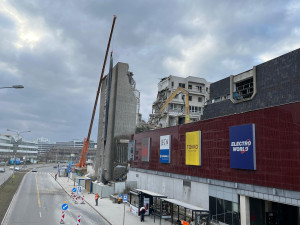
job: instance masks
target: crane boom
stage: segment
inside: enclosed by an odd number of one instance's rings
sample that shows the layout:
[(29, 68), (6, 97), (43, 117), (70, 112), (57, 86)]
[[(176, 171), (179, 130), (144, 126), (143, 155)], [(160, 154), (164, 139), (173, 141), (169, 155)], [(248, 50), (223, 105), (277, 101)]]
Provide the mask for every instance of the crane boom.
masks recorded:
[(185, 123), (189, 123), (190, 121), (189, 103), (189, 95), (187, 91), (183, 88), (182, 87), (178, 87), (166, 101), (163, 105), (159, 111), (161, 114), (164, 109), (177, 94), (179, 92), (183, 92), (181, 93), (185, 94)]
[(100, 90), (101, 87), (106, 64), (108, 52), (109, 52), (110, 45), (113, 32), (115, 23), (117, 17), (118, 16), (114, 15), (113, 21), (108, 42), (104, 60), (102, 70), (100, 79), (98, 87), (95, 101), (92, 115), (90, 124), (87, 138), (84, 139), (83, 147), (82, 150), (80, 160), (78, 164), (75, 165), (78, 167), (86, 167), (86, 156), (89, 144), (94, 118), (97, 106)]

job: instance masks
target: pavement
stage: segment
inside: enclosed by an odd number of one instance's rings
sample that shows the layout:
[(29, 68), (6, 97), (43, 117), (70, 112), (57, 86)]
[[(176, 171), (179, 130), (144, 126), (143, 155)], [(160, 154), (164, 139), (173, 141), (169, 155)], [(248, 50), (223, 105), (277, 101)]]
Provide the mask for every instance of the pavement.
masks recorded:
[[(124, 209), (124, 204), (120, 204), (114, 203), (108, 198), (103, 198), (98, 200), (98, 206), (95, 206), (95, 194), (88, 194), (87, 190), (83, 189), (84, 200), (88, 204), (99, 214), (111, 225), (123, 225)], [(154, 223), (154, 217), (150, 218), (149, 216), (145, 216), (145, 221), (140, 223), (140, 218), (136, 216), (129, 211), (129, 206), (128, 202), (125, 206), (125, 218), (124, 225), (140, 224), (151, 225), (155, 225), (160, 224), (160, 220), (157, 216)], [(57, 181), (60, 186), (65, 190), (68, 195), (71, 195), (72, 189), (74, 187), (74, 181), (65, 177), (58, 177), (56, 181)], [(170, 225), (172, 223), (162, 218), (161, 225)], [(54, 174), (50, 174), (53, 176), (54, 178)], [(84, 218), (81, 220), (84, 221)]]

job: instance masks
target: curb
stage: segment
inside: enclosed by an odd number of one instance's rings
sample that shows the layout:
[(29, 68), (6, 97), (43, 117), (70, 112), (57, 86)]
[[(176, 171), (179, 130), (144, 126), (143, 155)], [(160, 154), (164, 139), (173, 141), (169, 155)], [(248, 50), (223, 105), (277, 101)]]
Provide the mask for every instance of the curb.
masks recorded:
[[(89, 202), (85, 201), (90, 207), (104, 219), (108, 224), (113, 225), (110, 223), (111, 222), (107, 220), (101, 213), (97, 211), (98, 210), (94, 208)], [(71, 196), (64, 188), (57, 180), (56, 181), (62, 188), (67, 194), (69, 196)], [(53, 177), (54, 178), (52, 175), (53, 174), (48, 173)]]

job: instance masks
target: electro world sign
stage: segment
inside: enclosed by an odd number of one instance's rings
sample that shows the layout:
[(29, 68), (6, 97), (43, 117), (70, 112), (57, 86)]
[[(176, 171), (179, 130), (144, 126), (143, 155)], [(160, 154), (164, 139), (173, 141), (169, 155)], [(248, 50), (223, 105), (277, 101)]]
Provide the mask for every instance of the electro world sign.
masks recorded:
[(235, 126), (230, 127), (230, 168), (243, 169), (252, 170), (256, 170), (256, 159), (255, 136), (255, 124), (247, 124), (243, 125)]
[(171, 135), (167, 135), (163, 136), (160, 136), (160, 163), (170, 163), (171, 159)]

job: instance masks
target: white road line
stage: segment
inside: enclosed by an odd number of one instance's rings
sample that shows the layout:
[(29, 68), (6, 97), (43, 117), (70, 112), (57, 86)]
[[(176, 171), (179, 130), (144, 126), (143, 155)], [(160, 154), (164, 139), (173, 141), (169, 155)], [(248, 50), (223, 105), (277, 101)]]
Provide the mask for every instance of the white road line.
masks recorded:
[(42, 217), (41, 212), (39, 212), (40, 216), (40, 219)]

